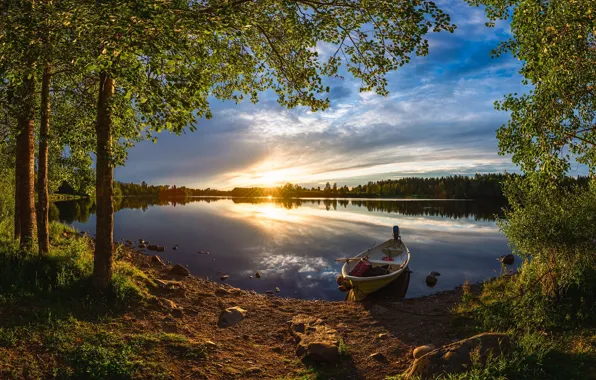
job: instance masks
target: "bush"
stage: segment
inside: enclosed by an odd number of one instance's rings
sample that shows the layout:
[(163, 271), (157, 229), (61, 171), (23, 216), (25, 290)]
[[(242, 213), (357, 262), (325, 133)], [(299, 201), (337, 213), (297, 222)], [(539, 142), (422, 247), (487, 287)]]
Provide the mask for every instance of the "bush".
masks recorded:
[[(93, 255), (92, 246), (88, 238), (77, 237), (74, 230), (54, 221), (50, 226), (51, 247), (48, 256), (42, 256), (35, 253), (21, 253), (14, 241), (0, 237), (0, 304), (11, 302), (16, 299), (24, 297), (43, 296), (48, 294), (55, 290), (70, 291), (84, 296), (93, 290), (89, 289), (90, 279), (93, 269)], [(117, 303), (124, 305), (139, 301), (145, 298), (147, 294), (147, 286), (156, 286), (147, 276), (130, 263), (118, 259), (114, 263), (114, 273), (111, 284), (113, 292), (112, 297)]]
[(538, 327), (549, 328), (564, 326), (570, 327), (594, 318), (596, 287), (596, 184), (592, 183), (587, 187), (554, 187), (542, 186), (530, 179), (512, 178), (507, 181), (505, 191), (510, 201), (510, 209), (505, 212), (505, 218), (498, 223), (509, 239), (513, 252), (525, 259), (519, 274), (511, 281), (486, 285), (487, 301), (491, 294), (500, 299), (494, 301), (501, 310), (495, 311), (495, 307), (485, 313), (484, 318), (489, 327), (498, 327), (500, 314), (503, 323), (520, 328), (534, 329)]

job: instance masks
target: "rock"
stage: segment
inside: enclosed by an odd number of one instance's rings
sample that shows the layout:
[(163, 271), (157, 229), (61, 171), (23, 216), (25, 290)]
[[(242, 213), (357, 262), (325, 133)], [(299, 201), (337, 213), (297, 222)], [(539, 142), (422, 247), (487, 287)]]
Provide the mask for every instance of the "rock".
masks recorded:
[(261, 278), (261, 276), (259, 272), (257, 272), (256, 271), (255, 276), (257, 279)]
[(229, 275), (222, 275), (220, 278), (221, 281), (224, 281), (229, 278)]
[(250, 279), (254, 278), (252, 277), (254, 276), (249, 276)]
[(198, 251), (198, 254), (202, 254), (207, 255), (210, 253), (206, 251)]
[(513, 254), (506, 254), (508, 255), (501, 256), (500, 260), (501, 262), (502, 263), (506, 265), (513, 265), (515, 260), (515, 258)]
[(378, 340), (386, 339), (388, 336), (388, 334), (386, 333), (379, 333), (376, 337), (377, 341)]
[(280, 288), (278, 287), (276, 287), (275, 290), (276, 293), (279, 293), (280, 292)]
[(155, 264), (160, 266), (164, 266), (165, 264), (159, 256), (155, 255), (153, 256), (151, 256), (151, 262)]
[(436, 348), (434, 344), (430, 344), (426, 345), (420, 346), (414, 349), (413, 354), (414, 359), (417, 359), (432, 351)]
[(159, 301), (160, 305), (165, 308), (169, 310), (173, 316), (179, 318), (183, 316), (183, 308), (179, 307), (174, 301), (164, 298), (161, 298)]
[(125, 244), (128, 245), (132, 246), (133, 244), (133, 242), (129, 240), (127, 240), (126, 239)]
[(311, 316), (303, 315), (298, 315), (293, 317), (290, 325), (290, 329), (297, 342), (296, 353), (298, 357), (316, 362), (337, 363), (339, 360), (339, 338), (336, 330), (329, 328), (322, 320)]
[(143, 244), (139, 244), (138, 248), (144, 249), (147, 248), (147, 245)]
[(190, 271), (186, 268), (183, 266), (179, 264), (175, 264), (170, 271), (170, 273), (177, 275), (184, 276), (188, 276), (190, 275)]
[(433, 271), (429, 273), (429, 276), (434, 276), (434, 277), (442, 275), (438, 272), (434, 271)]
[(435, 276), (429, 275), (426, 278), (426, 282), (427, 286), (432, 288), (433, 287), (435, 286), (437, 282), (437, 278)]
[(469, 369), (472, 364), (472, 357), (477, 358), (482, 365), (485, 363), (488, 357), (496, 357), (507, 352), (510, 346), (510, 339), (506, 334), (496, 333), (483, 333), (470, 338), (446, 345), (438, 349), (431, 351), (416, 359), (406, 373), (406, 378), (419, 377), (423, 379), (433, 378), (441, 374), (461, 373)]
[(272, 290), (268, 290), (267, 289), (266, 294), (271, 295), (275, 294), (274, 293)]
[(178, 246), (174, 246), (173, 245), (172, 250), (178, 250)]
[(223, 328), (231, 326), (241, 321), (246, 317), (247, 311), (241, 308), (236, 306), (237, 307), (231, 307), (224, 310), (220, 313), (218, 321), (218, 327)]
[(149, 245), (148, 244), (147, 249), (151, 251), (163, 252), (165, 251), (165, 247), (156, 245)]
[(382, 353), (376, 352), (369, 356), (370, 358), (379, 361), (386, 361), (387, 359)]

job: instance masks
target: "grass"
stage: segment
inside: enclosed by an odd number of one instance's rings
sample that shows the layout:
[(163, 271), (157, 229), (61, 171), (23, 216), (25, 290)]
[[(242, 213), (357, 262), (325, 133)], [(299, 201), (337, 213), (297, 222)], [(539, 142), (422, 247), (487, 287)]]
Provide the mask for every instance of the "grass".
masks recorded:
[(446, 375), (438, 378), (449, 380), (520, 379), (561, 379), (565, 380), (594, 378), (593, 374), (596, 367), (596, 328), (586, 323), (581, 325), (573, 324), (573, 328), (566, 329), (562, 327), (555, 329), (541, 328), (539, 324), (527, 319), (530, 314), (526, 311), (519, 311), (523, 316), (516, 315), (515, 307), (511, 305), (512, 294), (517, 294), (516, 277), (504, 276), (484, 284), (481, 294), (472, 294), (469, 287), (465, 285), (462, 301), (453, 311), (455, 323), (464, 335), (471, 335), (485, 331), (496, 331), (507, 332), (512, 336), (513, 346), (507, 357), (492, 358), (486, 365), (475, 363), (469, 371), (464, 374)]
[[(51, 371), (55, 377), (66, 379), (127, 379), (142, 376), (153, 378), (170, 378), (167, 363), (168, 358), (174, 357), (192, 361), (206, 359), (208, 349), (203, 345), (192, 341), (181, 335), (161, 333), (126, 333), (126, 326), (120, 324), (117, 319), (108, 318), (102, 321), (86, 321), (73, 317), (61, 319), (49, 318), (42, 322), (22, 327), (3, 329), (3, 341), (9, 337), (13, 349), (4, 353), (0, 350), (0, 355), (7, 355), (13, 368), (24, 368), (28, 366), (44, 377)], [(6, 369), (0, 365), (0, 378), (20, 378)], [(32, 352), (31, 347), (21, 349), (17, 347), (17, 343), (25, 343), (37, 342), (39, 346)], [(30, 360), (33, 353), (42, 360)], [(56, 369), (48, 368), (48, 364), (55, 365)], [(31, 367), (32, 363), (37, 363), (38, 367)]]
[(47, 378), (70, 379), (128, 379), (138, 377), (159, 379), (172, 377), (169, 366), (178, 359), (187, 362), (205, 360), (208, 348), (181, 335), (168, 333), (137, 331), (120, 316), (135, 305), (144, 305), (151, 296), (149, 290), (156, 286), (153, 280), (130, 263), (120, 259), (122, 251), (116, 250), (114, 272), (110, 295), (94, 295), (90, 287), (93, 259), (91, 240), (76, 235), (74, 230), (54, 222), (50, 232), (52, 247), (48, 256), (42, 257), (34, 253), (22, 254), (4, 227), (0, 231), (0, 336), (0, 379), (43, 379)]
[[(47, 256), (41, 256), (34, 253), (21, 253), (13, 241), (3, 238), (0, 245), (0, 306), (31, 298), (61, 297), (64, 293), (81, 296), (92, 293), (90, 286), (90, 278), (93, 266), (93, 254), (89, 238), (76, 236), (75, 231), (68, 227), (59, 223), (52, 223), (50, 230), (51, 250)], [(117, 248), (113, 276), (111, 284), (112, 293), (110, 297), (123, 305), (141, 301), (147, 297), (149, 287), (155, 287), (155, 283), (144, 273), (126, 261), (119, 260), (120, 252)]]
[(338, 349), (339, 354), (342, 356), (348, 356), (350, 355), (348, 346), (345, 343), (343, 339), (340, 339)]

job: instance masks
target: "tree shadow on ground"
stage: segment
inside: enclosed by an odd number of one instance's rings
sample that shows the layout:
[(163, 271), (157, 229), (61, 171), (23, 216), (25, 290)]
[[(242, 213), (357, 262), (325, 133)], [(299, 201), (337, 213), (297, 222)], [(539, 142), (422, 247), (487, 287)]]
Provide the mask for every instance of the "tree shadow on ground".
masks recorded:
[(433, 343), (437, 346), (451, 342), (457, 339), (460, 333), (452, 324), (451, 308), (461, 299), (461, 288), (450, 291), (442, 292), (427, 296), (410, 299), (405, 299), (410, 279), (410, 272), (405, 273), (386, 287), (368, 296), (364, 300), (360, 301), (371, 317), (391, 334), (410, 347)]

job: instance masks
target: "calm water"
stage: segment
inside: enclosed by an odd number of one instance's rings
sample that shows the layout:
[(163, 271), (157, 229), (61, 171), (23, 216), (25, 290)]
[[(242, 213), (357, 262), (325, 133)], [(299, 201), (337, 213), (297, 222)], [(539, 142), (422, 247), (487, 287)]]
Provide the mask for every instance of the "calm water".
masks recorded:
[[(466, 281), (477, 282), (498, 275), (502, 267), (495, 258), (508, 252), (506, 239), (499, 231), (494, 219), (501, 206), (465, 201), (374, 200), (350, 199), (333, 200), (313, 199), (288, 200), (231, 198), (195, 198), (185, 202), (125, 198), (119, 202), (115, 216), (115, 239), (137, 241), (142, 238), (154, 244), (167, 246), (166, 251), (160, 254), (164, 259), (187, 266), (193, 274), (219, 280), (221, 274), (230, 275), (226, 282), (234, 286), (263, 293), (276, 287), (281, 289), (280, 296), (314, 299), (342, 300), (346, 294), (338, 291), (335, 279), (342, 267), (334, 258), (352, 256), (391, 237), (391, 226), (400, 225), (403, 238), (412, 253), (410, 265), (411, 273), (407, 297), (414, 297), (452, 288)], [(58, 202), (52, 212), (53, 217), (91, 234), (95, 232), (95, 212), (89, 201)], [(426, 286), (425, 277), (430, 271), (441, 272), (438, 283), (433, 289)], [(258, 271), (262, 279), (249, 279)], [(196, 254), (208, 250), (209, 255)], [(179, 250), (171, 250), (176, 243)]]

